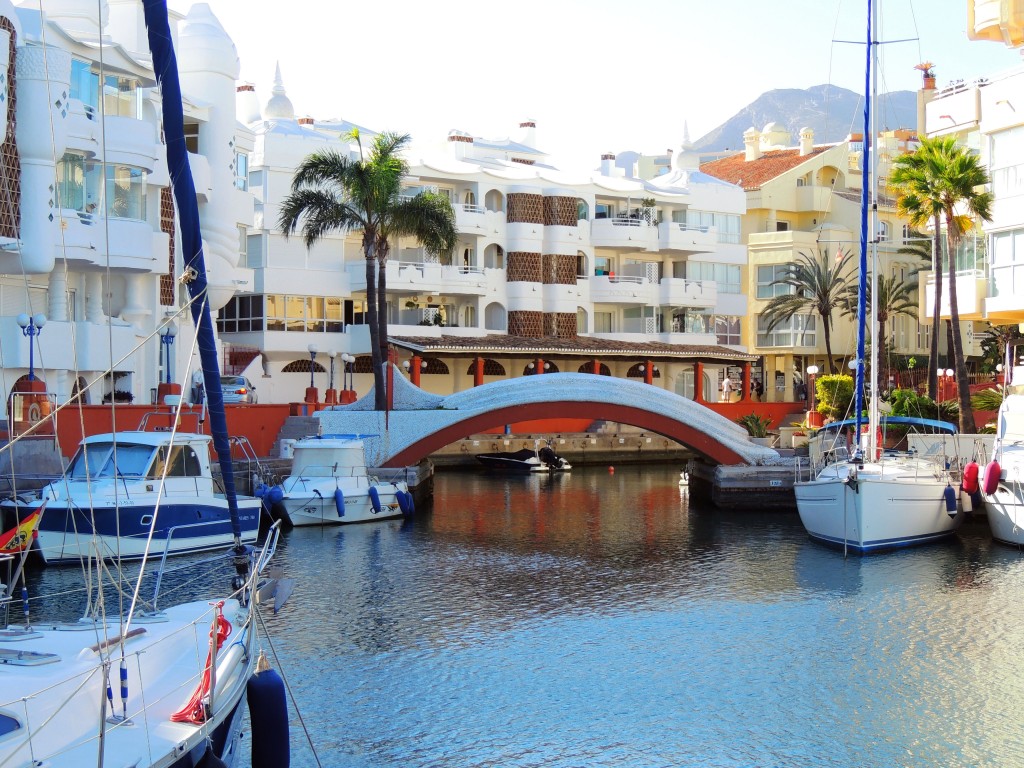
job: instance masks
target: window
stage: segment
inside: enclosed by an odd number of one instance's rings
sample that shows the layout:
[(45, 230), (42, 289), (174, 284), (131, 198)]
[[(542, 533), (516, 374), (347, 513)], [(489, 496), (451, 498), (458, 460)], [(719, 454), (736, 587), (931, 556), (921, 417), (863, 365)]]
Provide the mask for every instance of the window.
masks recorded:
[(756, 299), (769, 299), (779, 296), (791, 294), (795, 291), (792, 286), (779, 284), (773, 285), (775, 281), (786, 278), (790, 273), (791, 265), (785, 264), (757, 266), (757, 278)]
[(715, 315), (713, 320), (717, 343), (725, 345), (739, 345), (741, 332), (740, 325), (740, 318), (737, 316), (731, 316)]
[(615, 208), (614, 204), (602, 203), (595, 203), (595, 212), (594, 219), (600, 219), (613, 218), (615, 214)]
[(672, 222), (685, 225), (689, 229), (707, 231), (711, 228), (717, 229), (717, 241), (721, 243), (740, 243), (740, 216), (736, 214), (729, 214), (689, 209), (680, 211), (674, 211), (672, 215)]
[(187, 153), (199, 154), (199, 125), (196, 123), (185, 123), (184, 128), (184, 134)]
[(609, 312), (600, 312), (594, 311), (594, 333), (612, 333), (614, 329), (613, 317), (613, 313)]
[(1009, 129), (992, 133), (990, 137), (990, 141), (992, 192), (998, 200), (1024, 194), (1024, 126), (1019, 125)]
[(141, 90), (138, 82), (133, 78), (115, 75), (105, 75), (103, 82), (103, 107), (105, 116), (118, 116), (129, 117), (137, 119), (141, 118)]
[(686, 279), (702, 281), (715, 281), (718, 293), (741, 294), (741, 284), (740, 280), (741, 270), (740, 266), (708, 262), (691, 261), (685, 263), (685, 275)]
[(603, 257), (595, 256), (594, 261), (595, 268), (593, 273), (597, 276), (608, 275), (613, 271), (611, 258)]
[(73, 58), (71, 68), (71, 74), (70, 97), (82, 102), (90, 116), (99, 108), (99, 75), (91, 70), (91, 63)]
[(246, 249), (246, 266), (252, 268), (260, 268), (264, 266), (264, 253), (265, 237), (261, 234), (252, 234), (247, 236)]
[(778, 322), (771, 331), (767, 331), (768, 321), (764, 315), (758, 315), (757, 346), (762, 347), (814, 347), (816, 343), (816, 315), (795, 315), (788, 320)]
[(889, 240), (889, 226), (887, 222), (882, 221), (878, 221), (876, 230), (877, 236), (877, 240), (880, 242), (885, 242)]
[(249, 187), (248, 170), (248, 155), (239, 151), (235, 156), (235, 184), (236, 188), (242, 191), (247, 191)]
[(589, 220), (589, 207), (586, 201), (582, 199), (577, 199), (577, 220)]
[(110, 217), (141, 220), (146, 220), (146, 197), (147, 173), (141, 169), (120, 165), (106, 165), (106, 192), (107, 212)]
[(780, 232), (790, 231), (790, 224), (788, 221), (778, 220), (776, 223), (775, 231)]
[(358, 315), (350, 302), (337, 297), (315, 297), (272, 295), (236, 295), (218, 312), (217, 327), (221, 333), (273, 331), (336, 333), (344, 332), (346, 311), (354, 318)]
[(1024, 228), (993, 234), (991, 239), (992, 257), (990, 272), (990, 295), (994, 297), (1012, 297), (1024, 295)]

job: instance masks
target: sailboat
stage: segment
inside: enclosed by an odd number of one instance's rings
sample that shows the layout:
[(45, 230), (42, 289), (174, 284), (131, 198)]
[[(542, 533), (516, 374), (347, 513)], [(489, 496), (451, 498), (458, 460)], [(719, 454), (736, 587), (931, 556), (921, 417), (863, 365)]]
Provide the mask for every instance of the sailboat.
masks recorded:
[(1007, 377), (1004, 387), (1004, 396), (997, 415), (997, 425), (992, 459), (986, 466), (981, 482), (985, 510), (993, 538), (998, 541), (1017, 546), (1024, 545), (1024, 367), (1021, 363), (1020, 350), (1024, 345), (1024, 339), (1008, 342), (1003, 369)]
[[(818, 541), (861, 554), (922, 544), (952, 535), (964, 517), (953, 480), (943, 461), (909, 452), (904, 454), (884, 453), (878, 439), (880, 425), (877, 329), (877, 314), (873, 305), (868, 309), (865, 297), (877, 298), (878, 263), (876, 234), (878, 230), (876, 200), (878, 151), (870, 151), (877, 136), (874, 103), (877, 92), (878, 41), (874, 35), (878, 25), (878, 3), (868, 0), (869, 17), (866, 44), (866, 92), (864, 116), (864, 157), (869, 159), (869, 172), (862, 186), (857, 357), (856, 361), (855, 440), (852, 454), (844, 447), (828, 452), (829, 461), (811, 464), (809, 479), (800, 478), (793, 484), (800, 519), (809, 535)], [(866, 337), (869, 329), (871, 337), (871, 382), (867, 421), (863, 422)], [(869, 275), (873, 290), (866, 290)]]
[[(180, 217), (185, 269), (194, 277), (188, 285), (210, 406), (211, 435), (220, 459), (234, 545), (208, 561), (222, 581), (213, 599), (199, 599), (165, 607), (160, 591), (164, 569), (158, 571), (152, 596), (142, 590), (148, 555), (133, 584), (117, 561), (112, 568), (95, 561), (83, 564), (89, 603), (80, 621), (45, 623), (31, 620), (27, 595), (22, 602), (23, 624), (0, 628), (0, 664), (5, 672), (0, 704), (0, 765), (75, 768), (82, 766), (118, 766), (176, 768), (233, 763), (238, 743), (243, 694), (249, 693), (250, 708), (270, 671), (255, 671), (258, 600), (272, 593), (272, 585), (261, 577), (276, 549), (279, 528), (272, 527), (261, 549), (244, 543), (235, 487), (209, 307), (203, 299), (206, 282), (195, 192), (185, 151), (180, 90), (165, 1), (144, 0), (145, 18), (155, 71), (160, 82), (170, 169)], [(0, 608), (11, 609), (14, 587), (24, 564), (24, 556), (0, 593)], [(193, 593), (202, 591), (201, 561), (189, 564), (188, 577)], [(287, 741), (282, 753), (263, 764), (286, 765)], [(265, 722), (266, 707), (257, 712)], [(2, 556), (13, 563), (14, 554)]]

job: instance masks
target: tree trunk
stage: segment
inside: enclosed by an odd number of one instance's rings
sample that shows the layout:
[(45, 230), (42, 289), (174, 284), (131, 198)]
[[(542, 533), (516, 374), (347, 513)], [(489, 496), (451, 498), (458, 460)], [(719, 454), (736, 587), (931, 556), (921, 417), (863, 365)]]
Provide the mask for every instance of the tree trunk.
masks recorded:
[[(381, 360), (380, 369), (382, 383), (387, 381), (387, 368), (390, 364), (387, 306), (386, 267), (387, 255), (383, 248), (378, 248), (380, 256), (378, 260), (377, 280), (378, 332), (379, 355)], [(386, 385), (381, 387), (380, 403), (377, 407), (379, 411), (387, 408), (387, 394)]]
[(932, 267), (935, 286), (932, 328), (930, 343), (930, 354), (928, 380), (928, 395), (932, 400), (937, 402), (938, 396), (938, 332), (940, 327), (942, 274), (941, 261), (941, 220), (937, 212), (934, 217), (933, 226), (934, 230)]
[(825, 342), (827, 360), (829, 369), (832, 374), (838, 373), (832, 354), (830, 330), (830, 325), (827, 318), (823, 318), (823, 330)]
[(969, 384), (960, 331), (956, 284), (956, 261), (954, 257), (954, 248), (952, 222), (947, 220), (947, 238), (949, 257), (949, 292), (950, 322), (952, 326), (953, 358), (956, 376), (960, 408), (959, 419), (959, 429), (961, 434), (972, 435), (976, 433), (976, 428), (973, 411), (971, 404)]
[(375, 410), (384, 410), (386, 405), (383, 370), (380, 354), (377, 300), (377, 288), (375, 270), (376, 263), (374, 242), (364, 240), (364, 251), (366, 262), (367, 317), (370, 334), (371, 357), (374, 379), (374, 396)]

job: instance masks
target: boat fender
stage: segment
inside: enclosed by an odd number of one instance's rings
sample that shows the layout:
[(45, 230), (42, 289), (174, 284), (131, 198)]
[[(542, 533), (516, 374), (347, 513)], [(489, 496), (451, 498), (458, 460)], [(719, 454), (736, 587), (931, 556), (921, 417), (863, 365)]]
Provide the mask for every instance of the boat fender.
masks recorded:
[(374, 485), (369, 487), (368, 494), (374, 514), (379, 514), (381, 511), (381, 504), (378, 491)]
[(251, 762), (252, 768), (287, 768), (290, 763), (287, 702), (285, 688), (282, 678), (275, 670), (269, 668), (252, 675), (247, 684), (247, 699), (249, 710), (252, 737)]
[(414, 500), (411, 494), (398, 488), (395, 494), (399, 506), (404, 516), (410, 516), (414, 513), (415, 505)]
[(950, 516), (955, 516), (958, 508), (956, 491), (951, 485), (947, 485), (943, 492), (946, 510)]
[(960, 494), (960, 499), (962, 507), (965, 513), (973, 513), (973, 502), (972, 495), (964, 490), (962, 490)]
[(227, 768), (227, 764), (216, 755), (212, 746), (208, 744), (205, 753), (196, 765), (196, 768)]
[(994, 459), (987, 464), (984, 472), (982, 484), (982, 490), (985, 495), (990, 495), (994, 493), (998, 487), (1001, 473), (1001, 468), (998, 462)]
[(345, 516), (345, 499), (343, 490), (341, 488), (337, 488), (334, 493), (334, 498), (339, 518)]
[(969, 494), (973, 494), (979, 489), (979, 480), (980, 468), (976, 461), (971, 461), (966, 464), (963, 471), (962, 488)]
[(970, 495), (972, 507), (976, 509), (980, 509), (984, 503), (984, 499), (979, 486), (979, 489)]
[(281, 502), (284, 498), (284, 492), (280, 485), (275, 485), (268, 489), (265, 497), (270, 504), (272, 506)]

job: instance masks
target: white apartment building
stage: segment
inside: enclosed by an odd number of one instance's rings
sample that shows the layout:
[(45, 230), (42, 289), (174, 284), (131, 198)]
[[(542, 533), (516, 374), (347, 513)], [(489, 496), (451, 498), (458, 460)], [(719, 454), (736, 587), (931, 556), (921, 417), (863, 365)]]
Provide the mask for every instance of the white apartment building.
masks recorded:
[[(4, 399), (32, 367), (59, 404), (77, 395), (90, 403), (101, 403), (105, 395), (147, 403), (160, 381), (181, 379), (192, 353), (194, 332), (189, 314), (173, 318), (184, 294), (176, 280), (182, 269), (161, 126), (159, 94), (150, 60), (141, 4), (133, 0), (58, 0), (16, 8), (7, 0), (0, 0), (0, 43), (9, 54), (0, 58), (0, 104), (8, 126), (0, 152), (5, 194), (0, 204), (0, 345)], [(205, 5), (196, 5), (187, 16), (172, 15), (182, 85), (190, 162), (196, 185), (210, 286), (209, 299), (214, 314), (238, 289), (252, 284), (252, 272), (239, 265), (247, 228), (253, 220), (253, 198), (245, 189), (247, 156), (253, 148), (253, 134), (235, 119), (235, 90), (239, 67), (235, 46)], [(26, 338), (16, 319), (22, 313), (45, 323), (36, 336)], [(178, 334), (171, 344), (154, 332), (169, 320)]]
[[(654, 384), (692, 395), (695, 359), (709, 363), (704, 392), (717, 388), (715, 363), (744, 362), (739, 326), (748, 309), (742, 281), (747, 252), (739, 237), (744, 191), (698, 171), (696, 157), (680, 150), (672, 159), (672, 171), (650, 181), (627, 177), (610, 156), (602, 157), (600, 168), (585, 174), (561, 172), (545, 152), (533, 120), (521, 123), (516, 139), (487, 139), (452, 130), (438, 149), (410, 151), (409, 195), (427, 188), (448, 196), (454, 206), (460, 238), (455, 253), (432, 259), (414, 241), (394, 243), (387, 267), (389, 331), (398, 348), (420, 351), (432, 360), (420, 385), (444, 393), (471, 385), (469, 370), (453, 359), (473, 349), (488, 360), (500, 355), (503, 365), (484, 364), (489, 376), (520, 375), (537, 355), (545, 358), (547, 371), (560, 358), (577, 357), (572, 372), (601, 357), (610, 375), (625, 376), (652, 353), (662, 360)], [(340, 368), (328, 379), (339, 354), (365, 356), (369, 349), (367, 327), (362, 324), (366, 289), (365, 265), (359, 232), (328, 236), (308, 250), (300, 235), (285, 239), (278, 227), (279, 209), (298, 163), (313, 150), (329, 147), (346, 154), (356, 150), (345, 137), (353, 124), (297, 117), (279, 75), (272, 95), (261, 104), (251, 86), (239, 86), (239, 117), (255, 135), (248, 186), (257, 199), (254, 224), (248, 237), (247, 266), (254, 270), (253, 284), (223, 307), (217, 324), (224, 344), (260, 355), (265, 379), (261, 401), (299, 400), (313, 369), (317, 387), (340, 386)], [(355, 361), (357, 390), (363, 395), (370, 384), (368, 355)], [(543, 351), (523, 339), (543, 339)], [(361, 129), (366, 146), (371, 132)]]
[[(989, 172), (994, 200), (992, 221), (984, 225), (988, 253), (975, 260), (961, 259), (958, 263), (957, 286), (960, 317), (998, 324), (1024, 324), (1024, 66), (967, 83), (957, 81), (941, 89), (928, 82), (920, 95), (922, 130), (929, 136), (955, 135), (965, 145), (977, 151)], [(994, 2), (990, 0), (968, 0), (968, 36), (1024, 51), (1024, 11), (1020, 2)], [(933, 296), (934, 285), (928, 280), (925, 290)], [(930, 316), (932, 310), (930, 299), (926, 304)], [(944, 303), (944, 316), (949, 310)]]

